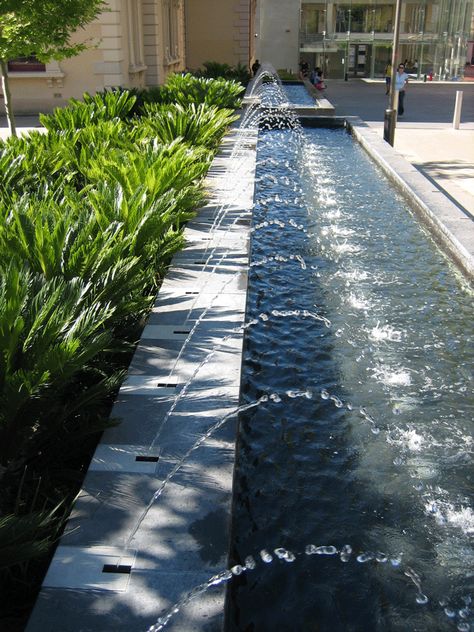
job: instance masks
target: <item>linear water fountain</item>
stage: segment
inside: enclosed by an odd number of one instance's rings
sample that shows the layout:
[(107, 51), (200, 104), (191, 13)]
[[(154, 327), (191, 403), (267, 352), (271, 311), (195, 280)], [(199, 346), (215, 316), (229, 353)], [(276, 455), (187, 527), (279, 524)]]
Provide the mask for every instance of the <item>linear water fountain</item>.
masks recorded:
[[(150, 398), (140, 450), (151, 475), (135, 499), (133, 486), (111, 486), (111, 505), (132, 505), (133, 513), (114, 513), (125, 524), (109, 525), (107, 537), (115, 536), (111, 567), (127, 569), (108, 593), (102, 584), (67, 587), (76, 593), (63, 603), (46, 591), (30, 632), (46, 626), (48, 600), (61, 610), (83, 609), (84, 630), (189, 630), (221, 625), (223, 585), (228, 587), (226, 630), (458, 630), (465, 632), (474, 628), (471, 606), (474, 519), (470, 465), (474, 451), (472, 436), (472, 291), (432, 244), (401, 197), (345, 130), (303, 129), (267, 74), (268, 82), (255, 85), (254, 100), (243, 120), (243, 129), (271, 128), (260, 133), (246, 324), (233, 320), (219, 340), (212, 336), (204, 353), (193, 354), (208, 316), (220, 317), (224, 290), (234, 287), (236, 270), (228, 270), (224, 281), (203, 292), (194, 275), (187, 299), (171, 309), (172, 329), (180, 331), (180, 344), (170, 345), (170, 359), (161, 373), (140, 375), (142, 364), (137, 360), (121, 394), (146, 392)], [(191, 553), (181, 545), (188, 512), (197, 499), (190, 476), (194, 458), (239, 411), (240, 431), (234, 489), (233, 538), (229, 565), (222, 562), (222, 542), (213, 541), (211, 521), (188, 523), (188, 531), (204, 549), (201, 572), (190, 576), (185, 564)], [(169, 433), (189, 404), (207, 410), (204, 372), (209, 361), (245, 330), (241, 401), (215, 393), (213, 419), (202, 419), (185, 444), (171, 446)], [(154, 314), (164, 317), (178, 278), (198, 266), (209, 282), (233, 254), (221, 246), (232, 242), (238, 222), (250, 209), (223, 202), (206, 226), (190, 227), (204, 237), (224, 230), (224, 240), (201, 240), (179, 258)], [(126, 447), (131, 424), (116, 442), (118, 429), (108, 434), (109, 442), (95, 455), (109, 467), (108, 452), (120, 449), (134, 459), (138, 445)], [(78, 508), (87, 515), (101, 514), (100, 496), (107, 496), (106, 488)], [(257, 105), (267, 89), (284, 103)], [(175, 584), (164, 601), (161, 584), (173, 576)], [(243, 169), (240, 150), (230, 169)], [(84, 531), (94, 529), (94, 520), (78, 522)], [(180, 375), (180, 367), (191, 353), (193, 360)], [(207, 475), (212, 479), (218, 464), (214, 460)], [(141, 341), (154, 340), (154, 328)], [(249, 148), (244, 131), (241, 148)]]

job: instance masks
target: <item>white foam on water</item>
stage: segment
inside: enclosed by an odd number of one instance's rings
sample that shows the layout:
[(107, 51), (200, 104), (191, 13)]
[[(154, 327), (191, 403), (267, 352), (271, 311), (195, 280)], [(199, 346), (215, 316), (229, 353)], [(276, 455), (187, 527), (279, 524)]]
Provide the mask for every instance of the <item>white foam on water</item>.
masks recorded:
[(370, 309), (372, 303), (362, 295), (357, 295), (351, 292), (346, 300), (349, 305), (355, 309), (366, 310)]
[(388, 324), (382, 325), (378, 322), (376, 323), (378, 324), (369, 331), (369, 338), (374, 341), (381, 341), (400, 342), (402, 339), (402, 332), (394, 328)]
[(387, 386), (395, 386), (400, 387), (409, 386), (412, 382), (411, 375), (407, 368), (394, 369), (388, 366), (383, 365), (373, 369), (373, 375), (376, 380)]

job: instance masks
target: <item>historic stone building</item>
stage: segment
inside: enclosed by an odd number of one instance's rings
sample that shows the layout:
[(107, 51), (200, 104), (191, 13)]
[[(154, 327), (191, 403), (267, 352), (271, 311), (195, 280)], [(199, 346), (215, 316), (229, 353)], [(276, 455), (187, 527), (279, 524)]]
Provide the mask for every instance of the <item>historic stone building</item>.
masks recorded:
[(251, 8), (255, 0), (185, 0), (159, 0), (107, 0), (108, 9), (84, 30), (77, 34), (79, 41), (90, 41), (91, 47), (77, 57), (44, 65), (34, 58), (13, 60), (9, 63), (9, 78), (16, 113), (46, 111), (65, 104), (72, 97), (80, 98), (84, 92), (94, 93), (110, 87), (143, 87), (157, 85), (164, 82), (168, 74), (196, 67), (209, 60), (249, 66), (251, 53), (250, 31), (252, 27)]

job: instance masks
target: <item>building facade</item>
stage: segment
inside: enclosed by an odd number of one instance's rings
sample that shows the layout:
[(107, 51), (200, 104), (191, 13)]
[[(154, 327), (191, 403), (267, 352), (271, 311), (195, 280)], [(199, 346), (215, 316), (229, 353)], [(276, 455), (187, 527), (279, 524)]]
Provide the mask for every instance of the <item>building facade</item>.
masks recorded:
[(200, 68), (206, 61), (215, 61), (233, 66), (242, 65), (248, 67), (254, 55), (254, 21), (256, 0), (200, 0), (185, 0), (185, 19), (186, 63), (188, 68), (194, 70)]
[[(248, 67), (252, 62), (254, 39), (251, 35), (255, 29), (254, 21), (256, 0), (135, 0), (107, 0), (107, 9), (91, 24), (77, 35), (79, 42), (88, 41), (92, 45), (77, 57), (44, 65), (34, 58), (13, 60), (9, 64), (9, 81), (16, 113), (46, 112), (66, 104), (71, 97), (81, 98), (84, 92), (93, 93), (118, 86), (142, 88), (162, 84), (170, 73), (199, 68), (206, 61), (215, 61), (232, 65), (242, 64)], [(3, 96), (0, 90), (0, 113), (4, 112)]]
[[(307, 61), (311, 67), (319, 66), (332, 78), (365, 76), (370, 77), (382, 76), (391, 55), (395, 17), (396, 0), (370, 0), (365, 2), (324, 0), (315, 1), (301, 0), (262, 0), (258, 15), (259, 40), (257, 52), (263, 60), (271, 62), (277, 68), (284, 68), (296, 72), (301, 59)], [(401, 61), (407, 60), (410, 71), (421, 77), (432, 75), (436, 79), (462, 78), (468, 50), (473, 12), (473, 0), (420, 0), (416, 1), (401, 1), (400, 43), (397, 57)], [(282, 20), (272, 27), (270, 13), (276, 16), (280, 11)], [(273, 36), (268, 32), (273, 28)]]
[(185, 24), (183, 0), (107, 0), (107, 9), (91, 24), (77, 35), (78, 41), (89, 41), (91, 45), (88, 50), (73, 58), (44, 65), (39, 63), (33, 58), (9, 62), (9, 79), (15, 111), (19, 113), (45, 111), (50, 111), (55, 107), (65, 105), (71, 97), (81, 98), (84, 92), (94, 93), (111, 87), (143, 87), (156, 85), (164, 82), (169, 73), (183, 70), (186, 65), (184, 31)]

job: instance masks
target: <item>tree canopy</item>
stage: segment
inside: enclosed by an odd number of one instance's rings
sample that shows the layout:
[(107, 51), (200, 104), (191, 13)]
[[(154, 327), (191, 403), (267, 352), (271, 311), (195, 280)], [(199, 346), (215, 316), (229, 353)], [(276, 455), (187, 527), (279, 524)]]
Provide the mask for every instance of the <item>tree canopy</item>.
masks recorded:
[(38, 60), (45, 62), (55, 59), (59, 60), (77, 55), (88, 46), (88, 42), (72, 41), (72, 35), (95, 19), (106, 6), (104, 0), (0, 0), (0, 70), (2, 74), (6, 108), (11, 130), (14, 134), (13, 113), (7, 75), (7, 60), (35, 55)]
[(78, 30), (84, 27), (96, 17), (105, 6), (104, 0), (0, 0), (0, 59), (8, 59), (35, 54), (38, 59), (45, 62), (51, 59), (60, 59), (75, 55), (86, 47), (87, 43), (71, 43), (71, 36)]

